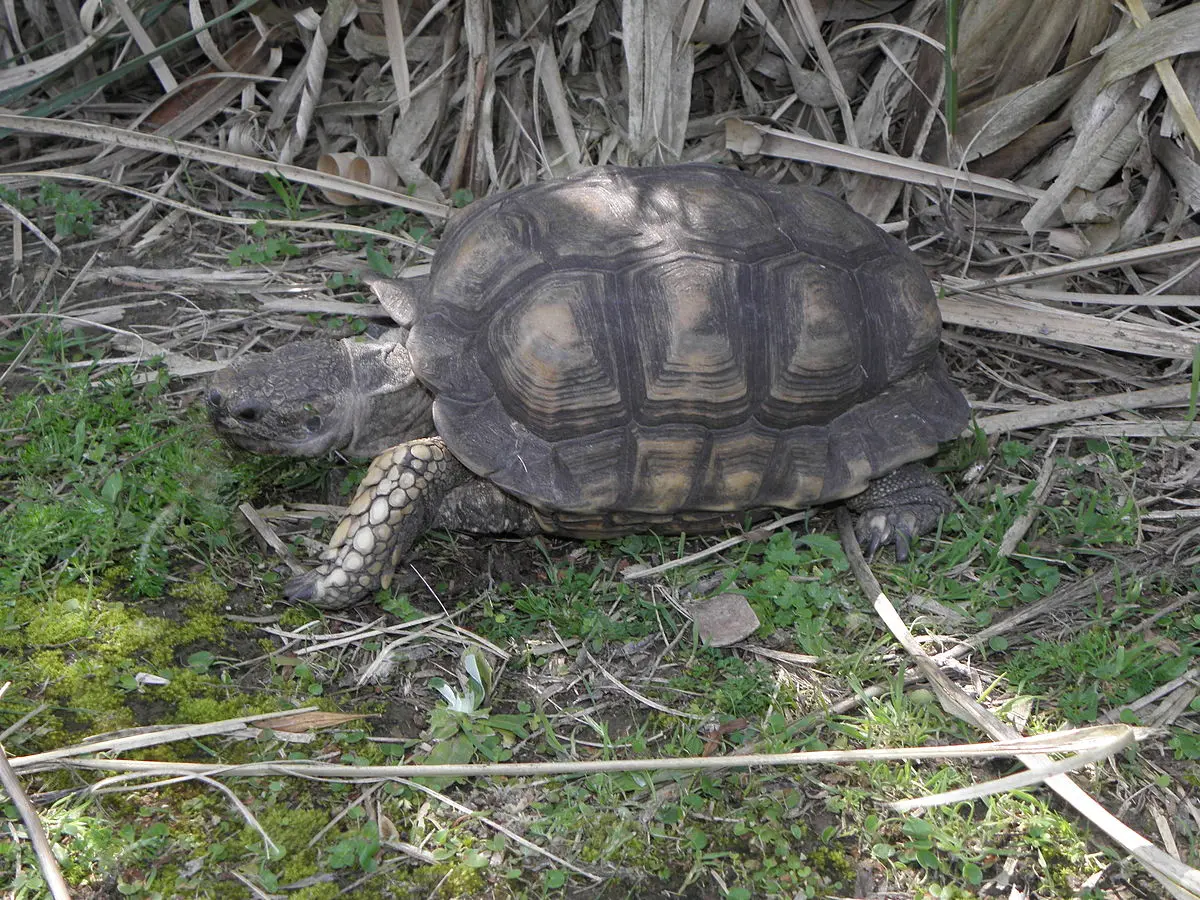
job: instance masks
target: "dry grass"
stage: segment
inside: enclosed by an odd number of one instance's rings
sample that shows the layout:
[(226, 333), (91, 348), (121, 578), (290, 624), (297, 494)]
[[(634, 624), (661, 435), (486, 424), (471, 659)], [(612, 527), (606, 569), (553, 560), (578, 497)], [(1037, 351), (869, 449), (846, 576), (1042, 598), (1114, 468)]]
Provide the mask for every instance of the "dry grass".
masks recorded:
[[(1142, 536), (1164, 568), (1193, 565), (1199, 456), (1193, 446), (1200, 283), (1200, 4), (996, 1), (964, 3), (952, 55), (945, 54), (947, 4), (937, 0), (868, 3), (855, 0), (501, 0), (389, 0), (356, 6), (336, 0), (297, 12), (291, 2), (173, 5), (153, 19), (137, 5), (121, 0), (67, 19), (67, 3), (5, 5), (0, 68), (1, 185), (23, 190), (50, 178), (100, 204), (104, 220), (89, 240), (64, 243), (0, 198), (12, 224), (2, 325), (10, 330), (51, 314), (112, 337), (110, 365), (161, 356), (186, 385), (235, 353), (284, 341), (310, 326), (306, 315), (362, 312), (325, 287), (328, 275), (364, 269), (363, 253), (335, 240), (340, 234), (366, 238), (399, 269), (428, 261), (425, 238), (460, 202), (596, 165), (718, 160), (772, 179), (812, 182), (840, 196), (918, 250), (941, 290), (947, 355), (994, 450), (998, 437), (1018, 432), (1037, 452), (1025, 467), (1003, 468), (993, 453), (961, 488), (968, 501), (1003, 480), (1008, 492), (1033, 482), (1043, 503), (1054, 502), (1053, 456), (1089, 437), (1127, 441), (1142, 465), (1135, 492)], [(291, 233), (298, 257), (231, 270), (227, 254), (249, 241), (247, 228), (261, 217)], [(402, 229), (372, 227), (390, 207), (412, 214)], [(277, 197), (260, 174), (279, 173), (292, 186)], [(293, 205), (301, 185), (323, 193)], [(1009, 552), (1024, 532), (1005, 537)]]

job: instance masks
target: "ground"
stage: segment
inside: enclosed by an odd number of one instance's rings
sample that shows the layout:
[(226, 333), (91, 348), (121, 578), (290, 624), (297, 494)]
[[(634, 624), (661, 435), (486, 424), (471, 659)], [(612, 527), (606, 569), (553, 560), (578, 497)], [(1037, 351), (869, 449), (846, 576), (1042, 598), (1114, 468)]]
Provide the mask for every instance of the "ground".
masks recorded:
[[(629, 564), (672, 557), (704, 544), (638, 534), (614, 543), (431, 535), (388, 594), (343, 616), (280, 603), (281, 565), (257, 548), (231, 503), (344, 499), (358, 466), (252, 460), (219, 445), (195, 409), (177, 411), (163, 375), (139, 385), (121, 375), (90, 382), (78, 375), (24, 392), (10, 404), (10, 453), (42, 468), (9, 469), (14, 495), (47, 498), (10, 507), (6, 540), (31, 589), (7, 595), (5, 718), (35, 713), (4, 739), (11, 757), (68, 745), (98, 731), (210, 721), (307, 705), (360, 716), (314, 731), (312, 743), (281, 742), (271, 733), (159, 744), (120, 755), (166, 762), (313, 759), (353, 764), (430, 760), (579, 760), (970, 742), (980, 737), (945, 713), (927, 691), (903, 685), (908, 672), (853, 583), (828, 510), (815, 512), (808, 529), (784, 530), (644, 585), (620, 579)], [(461, 804), (462, 813), (401, 782), (322, 784), (288, 778), (231, 780), (232, 797), (195, 782), (88, 798), (68, 768), (26, 778), (78, 895), (250, 896), (241, 880), (304, 897), (326, 897), (354, 883), (357, 897), (439, 891), (446, 896), (728, 896), (795, 893), (850, 895), (892, 884), (933, 896), (966, 896), (989, 884), (1012, 883), (1039, 897), (1066, 896), (1107, 865), (1103, 841), (1044, 792), (1019, 792), (911, 817), (889, 812), (885, 802), (999, 776), (1010, 766), (986, 760), (540, 779), (490, 779), (429, 785)], [(938, 458), (963, 507), (909, 563), (875, 566), (901, 610), (931, 636), (979, 629), (1042, 597), (1064, 598), (1032, 626), (997, 638), (950, 672), (962, 685), (1028, 734), (1089, 722), (1179, 676), (1193, 664), (1198, 623), (1186, 604), (1153, 619), (1195, 581), (1191, 568), (1172, 567), (1159, 539), (1140, 543), (1126, 505), (1104, 489), (1138, 467), (1129, 451), (1105, 447), (1083, 468), (1063, 460), (1062, 496), (1031, 534), (1030, 543), (1072, 545), (1056, 559), (1030, 553), (1005, 561), (988, 552), (1025, 504), (996, 483), (960, 488), (975, 449), (966, 441)], [(1132, 754), (1082, 776), (1084, 785), (1124, 807), (1124, 820), (1147, 831), (1195, 790), (1195, 738), (1179, 723)], [(727, 590), (745, 594), (764, 623), (750, 642), (720, 651), (699, 646), (684, 613), (691, 598)], [(105, 559), (97, 542), (34, 546), (29, 517), (51, 538), (85, 514), (116, 528)], [(432, 686), (441, 678), (456, 700), (473, 697), (464, 647), (485, 641), (479, 693), (452, 712)], [(19, 885), (37, 883), (30, 858), (10, 844), (4, 857)], [(1105, 875), (1106, 891), (1145, 876), (1119, 864)], [(361, 623), (398, 629), (329, 644)], [(386, 644), (404, 634), (403, 645), (381, 673), (375, 666)], [(1020, 467), (1028, 447), (1015, 441), (995, 454)], [(162, 483), (177, 483), (176, 511), (163, 515)], [(518, 846), (491, 822), (512, 830), (554, 857)], [(76, 356), (88, 341), (64, 337), (58, 353)], [(815, 656), (816, 663), (780, 661), (771, 651)], [(1192, 848), (1186, 819), (1170, 823)], [(281, 850), (268, 850), (250, 815)], [(1093, 575), (1119, 573), (1106, 587)], [(74, 477), (74, 493), (53, 489)]]

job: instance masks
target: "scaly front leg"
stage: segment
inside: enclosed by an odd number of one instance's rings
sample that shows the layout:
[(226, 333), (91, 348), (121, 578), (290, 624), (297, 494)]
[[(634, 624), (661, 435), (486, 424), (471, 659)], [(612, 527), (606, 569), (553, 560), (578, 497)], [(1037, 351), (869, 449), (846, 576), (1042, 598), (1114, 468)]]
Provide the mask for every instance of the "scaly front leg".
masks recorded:
[(317, 606), (333, 609), (345, 608), (368, 598), (373, 592), (390, 584), (397, 564), (423, 532), (431, 526), (444, 495), (475, 476), (452, 456), (441, 437), (431, 437), (406, 442), (381, 453), (374, 460), (334, 533), (319, 568), (290, 580), (284, 588), (287, 599), (309, 602)]

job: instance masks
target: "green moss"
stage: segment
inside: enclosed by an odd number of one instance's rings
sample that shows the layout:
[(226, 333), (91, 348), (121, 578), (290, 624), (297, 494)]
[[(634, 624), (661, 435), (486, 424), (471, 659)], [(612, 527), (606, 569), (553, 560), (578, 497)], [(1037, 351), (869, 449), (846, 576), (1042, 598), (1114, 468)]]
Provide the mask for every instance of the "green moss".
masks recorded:
[(844, 850), (838, 847), (817, 846), (807, 854), (808, 861), (816, 872), (833, 883), (853, 884), (856, 876), (856, 866)]
[(488, 885), (478, 869), (463, 865), (441, 864), (419, 866), (406, 874), (405, 880), (411, 884), (416, 896), (423, 896), (440, 884), (439, 896), (454, 897), (471, 897), (483, 894)]
[(280, 617), (280, 627), (288, 629), (294, 629), (307, 624), (312, 621), (314, 617), (309, 611), (302, 607), (290, 607), (283, 612)]
[(336, 883), (328, 882), (303, 888), (294, 892), (289, 892), (288, 896), (294, 900), (337, 900), (341, 895), (341, 889)]
[[(167, 637), (168, 623), (136, 614), (119, 602), (107, 601), (78, 585), (69, 585), (61, 588), (50, 598), (25, 596), (16, 598), (13, 616), (24, 624), (18, 643), (26, 645), (53, 646), (87, 640), (90, 648), (105, 656), (131, 655), (163, 641)], [(7, 643), (11, 646), (18, 645), (9, 634)]]
[(169, 679), (169, 683), (136, 691), (140, 702), (167, 703), (175, 708), (153, 713), (161, 721), (206, 722), (252, 713), (277, 711), (278, 698), (249, 695), (220, 679), (219, 672), (198, 673), (182, 666), (189, 647), (196, 645), (218, 649), (228, 644), (228, 630), (245, 626), (226, 622), (218, 612), (228, 593), (210, 577), (198, 577), (176, 586), (164, 602), (146, 607), (122, 602), (124, 579), (120, 570), (112, 569), (96, 585), (63, 584), (47, 596), (28, 593), (10, 600), (10, 620), (18, 626), (0, 632), (0, 647), (11, 662), (14, 687), (31, 698), (44, 699), (69, 715), (53, 719), (43, 715), (37, 743), (46, 748), (75, 739), (78, 735), (128, 727), (137, 723), (130, 699), (136, 690), (134, 675), (142, 670)]
[[(283, 806), (270, 806), (259, 815), (259, 821), (277, 844), (290, 855), (302, 854), (310, 841), (329, 821), (329, 809), (298, 808)], [(253, 840), (252, 836), (245, 834), (248, 840)]]
[(173, 586), (170, 592), (173, 597), (188, 601), (191, 605), (190, 610), (196, 611), (200, 610), (213, 611), (229, 600), (228, 591), (209, 576), (202, 576)]
[(579, 859), (585, 863), (608, 862), (623, 864), (635, 863), (640, 868), (662, 875), (666, 874), (669, 868), (665, 859), (654, 851), (654, 846), (647, 838), (644, 825), (628, 815), (626, 810), (618, 808), (618, 813), (602, 813), (590, 818), (584, 841), (579, 851)]
[[(34, 654), (28, 661), (25, 670), (29, 682), (44, 684), (44, 696), (61, 709), (69, 711), (74, 718), (86, 721), (86, 731), (104, 731), (128, 727), (134, 724), (132, 712), (126, 707), (124, 693), (115, 687), (108, 666), (101, 660), (84, 656), (68, 660), (62, 650), (46, 650)], [(64, 728), (51, 726), (51, 733), (45, 736), (49, 746), (55, 746), (64, 736)]]
[(211, 696), (180, 696), (185, 689), (181, 682), (190, 682), (197, 679), (181, 677), (179, 682), (173, 683), (171, 696), (177, 703), (174, 721), (180, 724), (193, 723), (209, 723), (251, 714), (277, 711), (278, 705), (275, 701), (263, 699), (256, 703), (249, 702), (252, 698), (243, 695), (222, 699)]

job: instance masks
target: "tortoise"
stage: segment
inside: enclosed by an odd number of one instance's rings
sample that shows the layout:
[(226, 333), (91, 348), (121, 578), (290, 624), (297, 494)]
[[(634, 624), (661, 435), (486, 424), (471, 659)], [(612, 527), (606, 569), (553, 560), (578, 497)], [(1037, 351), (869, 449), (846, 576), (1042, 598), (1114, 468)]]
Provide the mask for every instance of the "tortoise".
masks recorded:
[(516, 189), (477, 203), (450, 222), (427, 277), (365, 280), (399, 327), (397, 340), (303, 341), (239, 361), (214, 375), (206, 399), (215, 428), (234, 445), (256, 452), (314, 457), (332, 449), (375, 458), (316, 569), (286, 585), (288, 597), (331, 608), (350, 606), (389, 584), (394, 568), (429, 527), (500, 533), (608, 536), (644, 530), (700, 532), (736, 526), (752, 511), (801, 508), (848, 499), (869, 552), (892, 540), (903, 560), (910, 540), (933, 527), (953, 504), (920, 461), (964, 429), (969, 406), (939, 357), (940, 315), (929, 280), (911, 250), (837, 199), (808, 186), (770, 183), (717, 164), (608, 168)]

